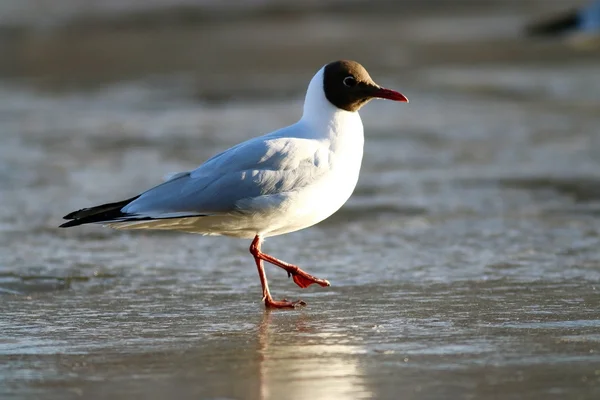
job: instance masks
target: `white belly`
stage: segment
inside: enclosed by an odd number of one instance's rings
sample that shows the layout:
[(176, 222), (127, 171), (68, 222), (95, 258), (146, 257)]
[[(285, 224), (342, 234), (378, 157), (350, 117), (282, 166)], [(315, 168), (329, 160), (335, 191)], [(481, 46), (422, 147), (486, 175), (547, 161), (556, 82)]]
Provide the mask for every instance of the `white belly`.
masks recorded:
[(337, 173), (329, 176), (318, 184), (294, 193), (290, 193), (282, 207), (262, 216), (261, 221), (254, 221), (259, 234), (265, 237), (283, 234), (303, 229), (319, 223), (333, 214), (341, 208), (349, 198), (354, 190), (358, 179), (358, 170)]
[(329, 156), (330, 162), (330, 170), (319, 179), (311, 185), (285, 195), (279, 206), (262, 213), (261, 218), (253, 221), (259, 235), (266, 237), (288, 233), (303, 229), (319, 223), (339, 210), (347, 201), (355, 189), (359, 176), (363, 152), (362, 126), (361, 135), (357, 136), (358, 142), (350, 141)]

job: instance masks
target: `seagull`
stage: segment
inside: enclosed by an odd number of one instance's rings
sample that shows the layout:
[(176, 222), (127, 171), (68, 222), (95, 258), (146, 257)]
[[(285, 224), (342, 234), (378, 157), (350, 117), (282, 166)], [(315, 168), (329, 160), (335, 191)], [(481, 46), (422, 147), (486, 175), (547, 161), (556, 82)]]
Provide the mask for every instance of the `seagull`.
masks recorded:
[(314, 283), (324, 287), (330, 286), (330, 281), (316, 277), (291, 264), (263, 252), (260, 247), (265, 238), (297, 231), (319, 223), (333, 214), (349, 199), (358, 181), (363, 153), (363, 126), (358, 110), (372, 99), (386, 99), (402, 102), (409, 102), (401, 93), (377, 85), (363, 66), (354, 61), (342, 60), (324, 65), (310, 81), (305, 98), (302, 116), (298, 122), (270, 133), (243, 142), (214, 156), (192, 171), (177, 173), (161, 184), (129, 199), (74, 211), (63, 217), (69, 221), (59, 226), (63, 228), (92, 223), (101, 224), (117, 229), (148, 229), (181, 231), (205, 235), (221, 235), (252, 240), (249, 250), (255, 261), (261, 284), (265, 308), (292, 308), (305, 305), (303, 301), (274, 300), (271, 295), (263, 265), (265, 261), (285, 270), (299, 287), (305, 288)]
[(526, 28), (526, 32), (531, 35), (536, 36), (556, 36), (578, 32), (585, 34), (600, 34), (600, 0), (594, 0), (585, 6), (578, 9), (570, 9), (530, 24)]

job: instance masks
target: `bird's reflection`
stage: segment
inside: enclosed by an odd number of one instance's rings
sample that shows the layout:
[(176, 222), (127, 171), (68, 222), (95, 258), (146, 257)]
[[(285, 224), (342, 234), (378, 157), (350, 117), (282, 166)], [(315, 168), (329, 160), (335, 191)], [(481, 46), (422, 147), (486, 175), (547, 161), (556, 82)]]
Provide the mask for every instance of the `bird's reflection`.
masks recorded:
[(266, 310), (258, 328), (259, 382), (259, 398), (266, 400), (271, 399), (341, 399), (372, 398), (371, 393), (364, 378), (365, 374), (359, 365), (357, 355), (365, 352), (364, 348), (355, 344), (345, 344), (353, 339), (342, 333), (336, 333), (335, 327), (322, 332), (316, 322), (306, 313), (291, 314)]

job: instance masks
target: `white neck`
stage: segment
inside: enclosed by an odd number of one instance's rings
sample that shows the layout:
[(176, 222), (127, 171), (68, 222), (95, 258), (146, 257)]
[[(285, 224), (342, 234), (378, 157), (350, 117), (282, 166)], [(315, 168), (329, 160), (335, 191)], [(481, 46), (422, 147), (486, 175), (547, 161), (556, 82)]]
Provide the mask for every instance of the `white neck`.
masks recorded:
[(324, 70), (324, 66), (315, 75), (310, 82), (305, 98), (303, 115), (300, 121), (307, 124), (316, 130), (323, 132), (324, 128), (329, 135), (338, 136), (344, 134), (359, 135), (362, 142), (363, 130), (362, 122), (358, 112), (351, 112), (338, 108), (329, 102), (325, 95), (323, 88)]

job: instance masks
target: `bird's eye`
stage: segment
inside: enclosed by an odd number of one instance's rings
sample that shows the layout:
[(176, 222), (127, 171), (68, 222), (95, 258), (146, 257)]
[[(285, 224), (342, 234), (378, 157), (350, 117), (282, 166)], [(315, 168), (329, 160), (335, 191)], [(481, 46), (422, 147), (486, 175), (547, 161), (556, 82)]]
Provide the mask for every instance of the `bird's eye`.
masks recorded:
[(356, 86), (357, 82), (355, 78), (352, 76), (348, 76), (343, 79), (343, 84), (347, 87), (352, 87)]

